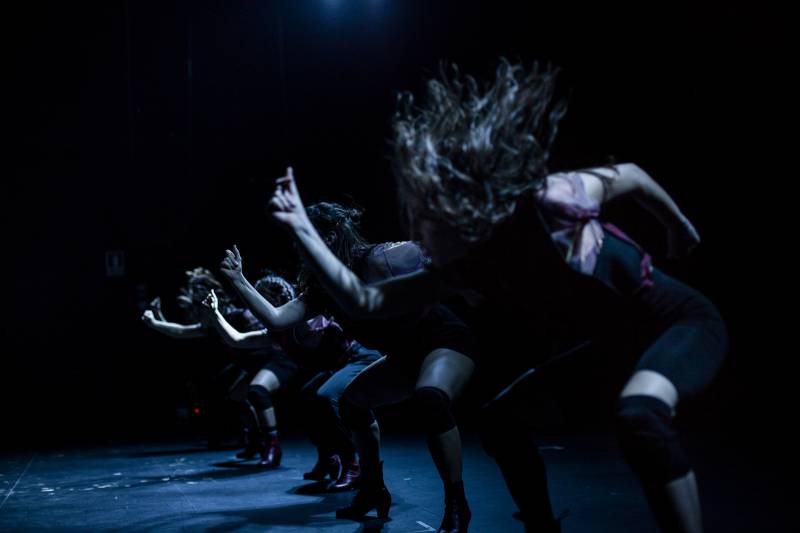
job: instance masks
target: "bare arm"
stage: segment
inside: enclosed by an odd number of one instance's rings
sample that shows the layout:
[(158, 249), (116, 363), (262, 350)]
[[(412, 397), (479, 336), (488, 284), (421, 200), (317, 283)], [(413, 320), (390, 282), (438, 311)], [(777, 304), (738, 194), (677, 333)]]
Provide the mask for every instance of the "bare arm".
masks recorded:
[(225, 343), (231, 347), (241, 349), (260, 348), (271, 345), (272, 341), (268, 336), (268, 330), (264, 329), (247, 332), (240, 332), (231, 325), (224, 317), (218, 308), (218, 300), (213, 289), (202, 303), (213, 311), (213, 323), (220, 336)]
[(697, 231), (672, 198), (651, 176), (635, 164), (629, 163), (614, 166), (589, 169), (579, 173), (588, 195), (601, 203), (623, 196), (630, 196), (656, 217), (668, 231), (670, 248), (670, 256), (678, 256), (689, 251), (701, 241)]
[(242, 258), (238, 249), (234, 244), (233, 251), (226, 249), (226, 256), (220, 266), (221, 270), (231, 282), (236, 291), (256, 318), (269, 328), (277, 330), (289, 328), (302, 321), (306, 313), (305, 303), (299, 299), (293, 300), (279, 307), (275, 307), (256, 290), (245, 277), (242, 270)]
[(148, 310), (143, 313), (142, 319), (148, 327), (165, 335), (173, 338), (182, 339), (201, 338), (207, 336), (204, 326), (200, 323), (185, 325), (158, 319), (154, 315), (153, 310)]
[(439, 284), (434, 277), (423, 271), (396, 278), (372, 285), (365, 284), (331, 252), (308, 218), (296, 187), (290, 168), (287, 176), (278, 180), (276, 191), (270, 203), (274, 219), (289, 230), (295, 238), (325, 290), (329, 292), (346, 313), (357, 318), (373, 318), (399, 315), (422, 307), (439, 297)]
[(161, 302), (160, 297), (156, 297), (150, 302), (149, 307), (153, 312), (155, 318), (163, 321), (167, 321), (162, 311), (161, 306)]

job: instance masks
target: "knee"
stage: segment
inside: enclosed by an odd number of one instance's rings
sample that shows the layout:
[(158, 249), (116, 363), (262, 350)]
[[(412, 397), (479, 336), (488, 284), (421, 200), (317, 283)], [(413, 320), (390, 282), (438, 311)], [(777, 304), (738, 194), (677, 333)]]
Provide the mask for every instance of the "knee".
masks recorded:
[(250, 385), (247, 394), (247, 399), (257, 411), (263, 411), (272, 407), (271, 395), (267, 389), (261, 385)]
[(340, 399), (342, 396), (342, 391), (323, 386), (316, 391), (315, 397), (318, 404), (322, 404), (327, 406), (331, 406), (335, 409), (339, 410)]
[(429, 435), (437, 435), (453, 429), (456, 425), (451, 409), (451, 401), (448, 395), (440, 389), (435, 387), (424, 386), (416, 389), (412, 396), (412, 400), (417, 411), (418, 419), (424, 431)]
[(642, 395), (635, 395), (621, 398), (616, 417), (617, 436), (622, 454), (631, 467), (644, 480), (665, 483), (684, 476), (691, 470), (687, 459), (680, 445), (678, 434), (673, 427), (670, 407), (658, 398)]

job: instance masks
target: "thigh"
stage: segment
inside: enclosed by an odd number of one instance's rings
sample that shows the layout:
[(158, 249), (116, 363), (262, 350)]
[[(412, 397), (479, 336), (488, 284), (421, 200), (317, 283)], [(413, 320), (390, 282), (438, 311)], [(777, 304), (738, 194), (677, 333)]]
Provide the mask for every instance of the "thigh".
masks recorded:
[(450, 349), (442, 348), (434, 350), (426, 356), (422, 363), (419, 376), (416, 382), (416, 388), (425, 387), (434, 387), (446, 392), (452, 401), (459, 396), (473, 374), (475, 364), (470, 357)]
[(273, 393), (279, 390), (281, 386), (279, 379), (272, 370), (265, 368), (257, 373), (250, 383), (252, 385), (261, 386), (271, 393)]
[(380, 358), (375, 359), (361, 358), (359, 359), (353, 359), (340, 369), (334, 372), (319, 388), (317, 392), (318, 395), (337, 401), (345, 389), (359, 374)]
[(373, 408), (388, 404), (397, 403), (407, 398), (414, 392), (414, 376), (396, 359), (384, 356), (371, 364), (358, 373), (350, 382), (345, 389), (344, 394), (354, 403), (363, 408)]

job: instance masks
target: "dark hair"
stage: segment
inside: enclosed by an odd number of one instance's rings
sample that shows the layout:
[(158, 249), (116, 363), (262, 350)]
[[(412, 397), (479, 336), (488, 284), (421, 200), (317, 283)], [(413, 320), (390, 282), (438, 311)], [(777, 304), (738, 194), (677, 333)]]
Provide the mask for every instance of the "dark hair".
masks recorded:
[(428, 80), (426, 100), (416, 107), (410, 93), (400, 94), (398, 109), (393, 120), (393, 161), (400, 201), (404, 211), (446, 222), (467, 242), (486, 240), (495, 226), (512, 214), (520, 197), (541, 187), (545, 180), (550, 149), (556, 134), (558, 123), (566, 111), (565, 101), (554, 99), (556, 69), (535, 64), (530, 71), (501, 58), (494, 81), (482, 89), (471, 76), (461, 76), (456, 66), (442, 67), (440, 78)]
[[(340, 204), (328, 202), (319, 202), (310, 206), (306, 210), (309, 219), (323, 238), (333, 233), (334, 239), (329, 245), (332, 251), (340, 261), (352, 270), (356, 262), (373, 246), (361, 235), (359, 227), (363, 209), (356, 207), (346, 207)], [(298, 286), (305, 288), (313, 277), (309, 267), (303, 262), (296, 282)]]
[(255, 289), (274, 306), (278, 307), (287, 303), (295, 298), (295, 289), (289, 282), (282, 277), (270, 271), (264, 271), (261, 278), (255, 284)]
[(177, 300), (178, 305), (184, 310), (190, 319), (195, 320), (199, 320), (204, 314), (200, 312), (202, 309), (202, 303), (213, 288), (218, 299), (220, 312), (227, 315), (233, 308), (233, 302), (223, 288), (222, 284), (216, 279), (210, 270), (202, 267), (197, 267), (193, 269), (185, 272), (186, 276), (186, 285), (179, 289), (179, 294)]

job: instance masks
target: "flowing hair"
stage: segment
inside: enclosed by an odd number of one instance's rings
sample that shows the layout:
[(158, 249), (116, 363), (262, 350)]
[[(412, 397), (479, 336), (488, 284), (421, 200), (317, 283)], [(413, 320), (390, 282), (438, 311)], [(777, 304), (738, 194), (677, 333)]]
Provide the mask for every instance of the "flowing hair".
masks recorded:
[(482, 88), (471, 76), (462, 76), (455, 65), (441, 68), (440, 78), (428, 80), (425, 101), (415, 106), (411, 93), (402, 93), (393, 120), (392, 158), (400, 202), (411, 224), (421, 216), (445, 222), (455, 229), (465, 242), (478, 242), (487, 239), (493, 228), (513, 213), (518, 199), (544, 185), (550, 149), (556, 135), (559, 122), (566, 110), (566, 101), (554, 97), (557, 69), (536, 64), (529, 70), (501, 59), (493, 82)]

